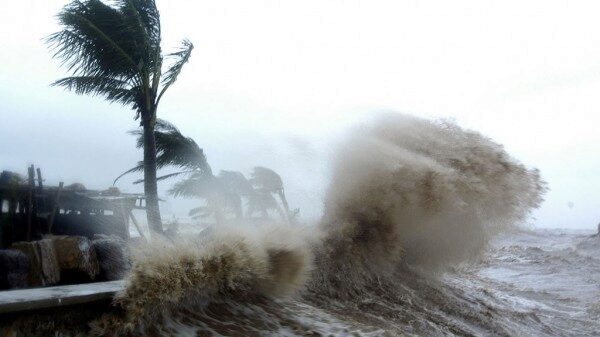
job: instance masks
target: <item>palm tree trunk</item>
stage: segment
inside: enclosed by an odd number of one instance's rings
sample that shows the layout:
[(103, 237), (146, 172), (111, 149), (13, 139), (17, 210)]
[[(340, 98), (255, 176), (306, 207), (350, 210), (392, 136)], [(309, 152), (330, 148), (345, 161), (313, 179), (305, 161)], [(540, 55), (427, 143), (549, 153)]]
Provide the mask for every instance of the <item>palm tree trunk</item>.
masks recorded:
[(154, 124), (151, 119), (147, 119), (143, 122), (144, 142), (144, 191), (146, 198), (146, 206), (147, 220), (151, 234), (162, 234), (163, 232), (161, 217), (160, 213), (157, 186), (156, 146), (156, 142), (154, 132)]
[(286, 198), (285, 195), (283, 188), (281, 190), (277, 191), (277, 193), (279, 196), (281, 200), (284, 207), (285, 212), (287, 219), (287, 221), (291, 223), (291, 216), (288, 203)]

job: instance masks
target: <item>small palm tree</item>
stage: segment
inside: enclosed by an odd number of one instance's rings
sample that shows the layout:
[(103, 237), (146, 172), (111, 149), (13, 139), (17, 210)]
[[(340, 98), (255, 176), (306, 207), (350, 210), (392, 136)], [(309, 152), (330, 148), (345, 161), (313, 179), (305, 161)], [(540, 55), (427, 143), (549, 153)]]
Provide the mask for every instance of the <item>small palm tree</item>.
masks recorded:
[[(205, 205), (191, 210), (189, 215), (196, 218), (214, 216), (218, 225), (225, 222), (228, 214), (232, 214), (237, 218), (252, 217), (256, 212), (260, 212), (263, 218), (268, 218), (268, 210), (275, 210), (285, 220), (291, 220), (294, 215), (289, 213), (281, 179), (279, 175), (272, 170), (262, 167), (256, 167), (253, 172), (253, 177), (250, 181), (239, 171), (221, 171), (218, 175), (214, 175), (203, 151), (192, 138), (186, 137), (173, 125), (166, 121), (158, 119), (156, 124), (155, 133), (157, 152), (157, 165), (159, 169), (167, 167), (177, 167), (178, 171), (158, 177), (157, 181), (183, 175), (184, 179), (174, 184), (168, 192), (175, 197), (198, 198), (205, 201)], [(115, 179), (115, 183), (123, 176), (130, 173), (143, 170), (144, 162), (139, 162), (136, 166), (128, 170)], [(137, 130), (130, 133), (137, 136), (137, 146), (141, 147), (144, 142), (144, 132)], [(282, 210), (272, 194), (277, 194), (281, 198), (286, 211)], [(246, 204), (246, 211), (244, 215), (244, 200)], [(139, 184), (144, 179), (133, 182)]]
[(293, 217), (290, 211), (288, 203), (285, 195), (282, 178), (274, 171), (268, 168), (262, 167), (255, 167), (251, 175), (251, 182), (257, 189), (262, 190), (266, 192), (276, 194), (280, 199), (284, 208), (285, 213), (284, 219), (291, 222)]
[(240, 214), (241, 207), (241, 199), (238, 194), (232, 193), (226, 188), (221, 180), (217, 176), (194, 173), (186, 178), (174, 184), (169, 193), (176, 197), (198, 198), (204, 200), (206, 205), (192, 209), (189, 214), (195, 218), (202, 217), (207, 217), (213, 215), (217, 224), (223, 224), (226, 218), (225, 214), (229, 212)]
[[(144, 189), (146, 196), (148, 222), (151, 231), (161, 233), (162, 229), (157, 188), (157, 151), (154, 131), (156, 123), (157, 108), (165, 92), (176, 80), (184, 65), (190, 58), (193, 46), (188, 40), (184, 40), (179, 51), (163, 56), (161, 49), (161, 29), (159, 13), (154, 0), (113, 0), (110, 6), (99, 0), (74, 0), (57, 15), (63, 30), (49, 36), (48, 41), (55, 52), (54, 57), (60, 58), (72, 75), (54, 82), (53, 85), (61, 86), (80, 94), (100, 95), (109, 101), (129, 106), (135, 111), (135, 117), (143, 128), (144, 167)], [(167, 70), (163, 72), (163, 60), (165, 56), (174, 59)]]
[[(251, 217), (256, 212), (260, 212), (263, 218), (268, 218), (268, 210), (275, 210), (285, 219), (284, 214), (277, 202), (269, 192), (262, 189), (255, 188), (252, 184), (241, 172), (233, 171), (221, 171), (218, 177), (222, 182), (224, 187), (229, 193), (239, 195), (240, 199), (246, 199), (246, 217)], [(240, 217), (240, 210), (236, 214), (239, 219)]]
[(246, 217), (251, 217), (256, 211), (260, 212), (263, 218), (268, 218), (268, 210), (275, 210), (285, 219), (284, 213), (279, 206), (272, 194), (260, 189), (255, 189), (241, 172), (233, 171), (221, 171), (218, 176), (197, 174), (192, 174), (185, 179), (178, 182), (170, 189), (170, 193), (175, 196), (203, 199), (207, 205), (195, 208), (190, 211), (190, 216), (203, 218), (213, 215), (217, 224), (223, 224), (226, 220), (226, 214), (232, 214), (238, 219), (244, 218), (243, 205), (243, 200), (246, 199)]

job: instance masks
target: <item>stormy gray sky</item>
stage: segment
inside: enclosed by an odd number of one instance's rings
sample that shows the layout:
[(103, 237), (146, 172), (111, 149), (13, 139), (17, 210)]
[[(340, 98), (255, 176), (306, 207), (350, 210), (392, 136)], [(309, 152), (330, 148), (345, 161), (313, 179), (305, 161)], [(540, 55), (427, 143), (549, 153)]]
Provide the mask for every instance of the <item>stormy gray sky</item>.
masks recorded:
[[(193, 56), (177, 83), (161, 102), (160, 117), (170, 120), (203, 147), (214, 169), (233, 169), (247, 172), (255, 165), (269, 166), (282, 173), (292, 205), (309, 218), (320, 214), (322, 192), (327, 180), (327, 162), (331, 142), (353, 123), (370, 118), (378, 110), (393, 110), (430, 118), (451, 118), (461, 125), (478, 131), (505, 145), (507, 151), (529, 166), (540, 169), (551, 190), (533, 222), (542, 227), (594, 228), (600, 219), (600, 22), (598, 1), (441, 1), (275, 1), (215, 1), (157, 0), (163, 23), (165, 51), (187, 37), (196, 45)], [(82, 181), (88, 188), (107, 188), (115, 177), (142, 157), (127, 132), (136, 127), (132, 111), (117, 105), (109, 105), (100, 98), (79, 96), (48, 85), (66, 74), (41, 40), (58, 29), (54, 16), (67, 1), (53, 0), (1, 1), (0, 6), (0, 30), (2, 34), (0, 60), (0, 168), (24, 172), (29, 163), (41, 166), (49, 183)], [(164, 206), (164, 217), (184, 213), (190, 204), (169, 200)], [(141, 186), (131, 184), (133, 177), (118, 184), (123, 191), (141, 191)]]

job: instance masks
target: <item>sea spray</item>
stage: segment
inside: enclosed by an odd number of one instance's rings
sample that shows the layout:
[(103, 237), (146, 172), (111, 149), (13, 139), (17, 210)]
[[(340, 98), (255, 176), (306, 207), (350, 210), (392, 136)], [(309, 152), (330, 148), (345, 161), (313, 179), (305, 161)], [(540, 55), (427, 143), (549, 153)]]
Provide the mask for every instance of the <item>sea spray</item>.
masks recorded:
[(325, 200), (325, 211), (320, 227), (322, 240), (316, 253), (318, 266), (312, 281), (312, 288), (332, 294), (351, 294), (367, 282), (378, 282), (394, 273), (401, 262), (426, 272), (435, 272), (478, 257), (492, 236), (523, 221), (531, 210), (541, 203), (546, 184), (540, 179), (538, 171), (529, 169), (508, 155), (501, 146), (476, 132), (465, 130), (448, 121), (432, 121), (404, 115), (392, 114), (378, 117), (372, 124), (354, 129), (337, 151), (334, 160), (331, 181)]
[(93, 335), (103, 336), (108, 335), (122, 336), (151, 334), (159, 323), (166, 324), (174, 313), (183, 310), (201, 311), (210, 305), (232, 303), (255, 302), (266, 298), (291, 296), (303, 287), (312, 265), (311, 253), (304, 241), (302, 233), (291, 228), (268, 226), (251, 231), (238, 228), (220, 227), (209, 231), (211, 233), (189, 238), (180, 237), (173, 240), (159, 239), (135, 249), (132, 269), (126, 281), (126, 287), (115, 299), (115, 304), (121, 311), (119, 315), (108, 315), (93, 323)]
[[(468, 335), (483, 331), (493, 335), (504, 335), (511, 332), (500, 319), (514, 314), (482, 304), (479, 310), (469, 309), (471, 295), (459, 289), (449, 288), (427, 276), (478, 257), (492, 236), (523, 221), (532, 209), (541, 203), (545, 187), (536, 170), (530, 170), (508, 155), (500, 145), (485, 137), (446, 121), (432, 121), (401, 115), (386, 115), (354, 131), (338, 149), (333, 165), (331, 182), (325, 197), (325, 213), (310, 235), (286, 226), (249, 229), (243, 226), (232, 228), (215, 228), (211, 233), (198, 237), (155, 242), (138, 253), (125, 290), (115, 299), (121, 314), (104, 317), (93, 324), (94, 335), (175, 335), (186, 331), (186, 335), (260, 336), (265, 335), (314, 335), (309, 325), (334, 315), (359, 326), (379, 327), (366, 335), (393, 336), (403, 332)], [(517, 313), (528, 326), (537, 324), (535, 315)], [(307, 316), (298, 317), (294, 310), (318, 316), (307, 323)], [(285, 303), (277, 299), (291, 294), (301, 295)], [(348, 336), (350, 331), (342, 329), (335, 335)]]

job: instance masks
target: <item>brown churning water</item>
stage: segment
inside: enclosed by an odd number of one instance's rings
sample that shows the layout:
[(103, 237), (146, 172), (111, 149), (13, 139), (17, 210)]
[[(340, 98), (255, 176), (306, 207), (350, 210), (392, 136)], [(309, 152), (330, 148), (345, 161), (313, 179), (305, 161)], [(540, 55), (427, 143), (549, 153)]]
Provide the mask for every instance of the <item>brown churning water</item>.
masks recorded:
[[(284, 226), (249, 229), (231, 228), (216, 228), (208, 235), (169, 242), (157, 241), (137, 254), (126, 288), (115, 301), (123, 309), (119, 315), (107, 316), (93, 324), (95, 335), (168, 335), (201, 336), (302, 335), (307, 331), (342, 336), (353, 329), (357, 335), (393, 335), (407, 331), (403, 325), (418, 312), (424, 315), (426, 304), (438, 301), (457, 302), (447, 305), (448, 315), (484, 319), (481, 313), (459, 313), (460, 301), (453, 298), (434, 281), (445, 271), (480, 257), (491, 237), (519, 224), (541, 203), (545, 187), (537, 171), (529, 169), (508, 155), (500, 145), (475, 132), (465, 130), (450, 122), (431, 121), (402, 115), (384, 115), (370, 124), (357, 128), (338, 149), (334, 160), (331, 181), (325, 199), (325, 210), (320, 224), (300, 230)], [(358, 308), (366, 300), (396, 308), (394, 318), (381, 323), (370, 321), (364, 317), (384, 315), (380, 309)], [(431, 325), (440, 324), (440, 314), (430, 317)], [(455, 327), (457, 333), (468, 331), (464, 327)]]

